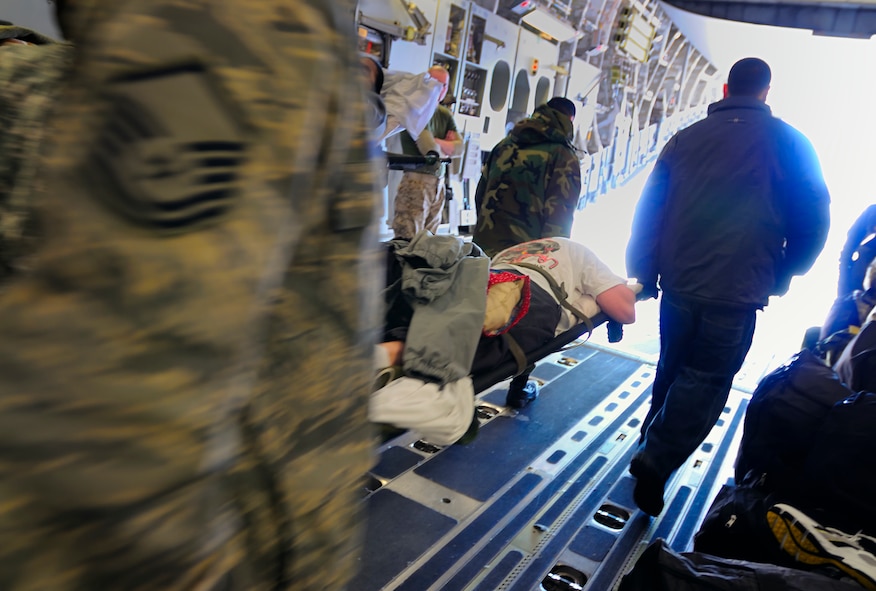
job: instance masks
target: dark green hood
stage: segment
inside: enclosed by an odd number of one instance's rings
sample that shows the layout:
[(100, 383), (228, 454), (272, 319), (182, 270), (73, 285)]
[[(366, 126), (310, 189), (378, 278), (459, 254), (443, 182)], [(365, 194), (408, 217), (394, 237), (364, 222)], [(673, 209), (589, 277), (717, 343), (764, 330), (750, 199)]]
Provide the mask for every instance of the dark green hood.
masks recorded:
[(571, 145), (573, 139), (574, 131), (571, 119), (566, 115), (544, 104), (536, 108), (531, 117), (517, 123), (509, 135), (519, 145), (526, 145), (546, 143), (557, 143)]

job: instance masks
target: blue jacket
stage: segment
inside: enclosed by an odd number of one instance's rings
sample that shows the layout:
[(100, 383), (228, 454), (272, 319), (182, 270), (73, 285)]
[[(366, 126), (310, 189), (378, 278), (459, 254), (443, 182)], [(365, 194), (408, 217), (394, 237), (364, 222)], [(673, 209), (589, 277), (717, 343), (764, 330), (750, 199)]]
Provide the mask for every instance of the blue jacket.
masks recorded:
[(660, 289), (673, 294), (716, 303), (761, 307), (767, 304), (770, 295), (783, 295), (787, 290), (792, 276), (806, 273), (823, 247), (829, 226), (829, 196), (813, 146), (799, 131), (773, 116), (766, 103), (750, 97), (730, 97), (709, 106), (708, 117), (673, 136), (661, 153), (646, 184), (635, 213), (631, 238), (626, 252), (628, 276), (638, 278), (648, 290), (654, 290), (659, 276)]

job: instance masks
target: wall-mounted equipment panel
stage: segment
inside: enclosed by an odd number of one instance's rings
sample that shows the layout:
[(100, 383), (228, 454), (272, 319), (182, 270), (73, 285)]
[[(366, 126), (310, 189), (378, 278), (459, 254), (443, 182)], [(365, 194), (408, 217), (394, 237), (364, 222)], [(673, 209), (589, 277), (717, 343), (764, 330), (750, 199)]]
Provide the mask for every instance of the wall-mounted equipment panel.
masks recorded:
[(508, 123), (514, 123), (530, 115), (535, 107), (548, 101), (553, 95), (553, 88), (556, 77), (559, 52), (556, 44), (530, 31), (521, 29), (519, 35), (517, 55), (514, 72), (514, 87), (512, 91), (512, 104), (508, 114)]
[(439, 5), (435, 23), (435, 39), (432, 47), (433, 51), (431, 63), (443, 66), (450, 72), (450, 83), (448, 92), (456, 94), (461, 75), (466, 39), (466, 28), (468, 17), (468, 0), (463, 1), (443, 2)]
[[(519, 34), (519, 28), (513, 23), (496, 15), (488, 13), (484, 17), (486, 21), (479, 64), (486, 73), (486, 81), (481, 103), (479, 126), (481, 146), (482, 150), (490, 150), (506, 135), (505, 130), (506, 115), (510, 105), (510, 95)], [(484, 9), (473, 7), (473, 16), (480, 14)]]
[[(360, 49), (367, 51), (367, 44), (374, 45), (374, 39), (363, 38), (371, 31), (382, 29), (387, 30), (402, 28), (413, 24), (412, 18), (407, 12), (403, 3), (396, 0), (360, 0), (358, 6), (360, 30)], [(387, 48), (389, 53), (388, 61), (383, 61), (387, 69), (408, 72), (422, 72), (427, 69), (431, 58), (434, 33), (426, 36), (424, 44), (406, 40), (402, 37), (394, 37)], [(418, 0), (416, 6), (418, 10), (433, 26), (436, 21), (439, 4), (439, 0)], [(368, 53), (377, 53), (375, 50)], [(371, 33), (372, 38), (376, 33)]]

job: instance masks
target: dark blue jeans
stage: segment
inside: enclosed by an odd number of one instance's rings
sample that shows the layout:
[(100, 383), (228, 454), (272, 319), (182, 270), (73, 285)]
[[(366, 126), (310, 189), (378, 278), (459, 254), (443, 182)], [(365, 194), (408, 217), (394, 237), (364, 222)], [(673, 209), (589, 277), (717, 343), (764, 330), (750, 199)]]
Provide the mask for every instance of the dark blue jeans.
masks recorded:
[(639, 450), (639, 458), (666, 480), (679, 468), (704, 440), (718, 419), (726, 403), (734, 376), (738, 372), (751, 345), (755, 326), (756, 308), (735, 308), (693, 300), (663, 293), (660, 306), (660, 354), (652, 394), (651, 408), (642, 426), (643, 442)]

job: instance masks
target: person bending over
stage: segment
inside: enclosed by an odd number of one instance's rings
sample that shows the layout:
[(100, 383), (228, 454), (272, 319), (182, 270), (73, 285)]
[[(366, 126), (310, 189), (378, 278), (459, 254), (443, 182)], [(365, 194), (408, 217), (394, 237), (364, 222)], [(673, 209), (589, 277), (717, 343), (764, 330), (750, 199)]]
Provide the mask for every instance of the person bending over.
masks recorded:
[(484, 165), (475, 196), (477, 222), (473, 235), (474, 241), (491, 256), (504, 249), (529, 240), (554, 236), (570, 236), (573, 221), (581, 190), (580, 156), (572, 144), (574, 133), (575, 103), (563, 97), (554, 97), (545, 104), (538, 106), (530, 117), (517, 123), (510, 133), (493, 148)]

